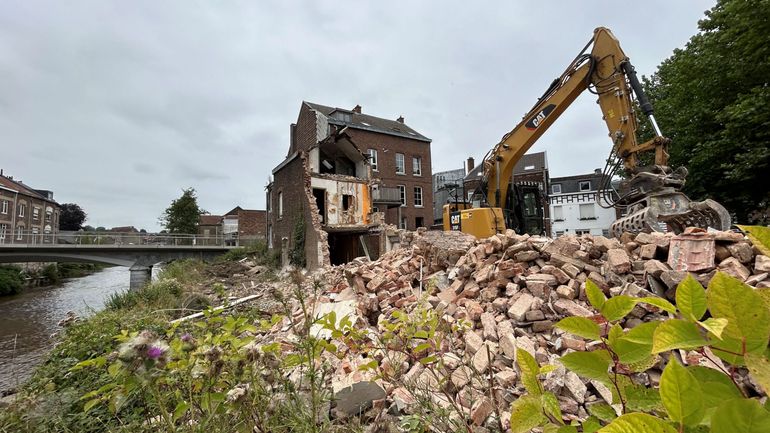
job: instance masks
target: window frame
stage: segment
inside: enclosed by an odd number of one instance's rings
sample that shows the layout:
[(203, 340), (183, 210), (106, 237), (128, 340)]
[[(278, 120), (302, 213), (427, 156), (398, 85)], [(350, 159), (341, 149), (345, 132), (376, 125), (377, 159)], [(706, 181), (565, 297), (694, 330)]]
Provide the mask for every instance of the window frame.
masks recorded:
[(5, 241), (8, 225), (9, 224), (2, 223), (4, 224), (0, 224), (0, 242), (4, 242)]
[[(589, 180), (585, 180), (587, 181), (579, 181), (578, 186), (580, 188), (578, 188), (580, 192), (586, 192), (591, 191), (591, 181)], [(586, 189), (582, 188), (584, 187), (585, 184), (587, 187)]]
[(282, 218), (283, 214), (283, 196), (282, 191), (279, 191), (278, 194), (278, 217), (279, 219)]
[[(415, 186), (413, 189), (413, 194), (414, 206), (416, 207), (420, 207), (420, 208), (424, 207), (423, 192), (423, 188), (420, 186)], [(418, 191), (419, 193), (419, 202), (418, 199)]]
[(406, 207), (407, 205), (406, 190), (406, 186), (404, 185), (396, 185), (399, 190), (401, 201), (402, 202), (401, 207)]
[[(579, 220), (583, 221), (592, 220), (597, 220), (595, 209), (595, 204), (593, 203), (581, 203), (578, 208), (579, 214)], [(583, 208), (584, 209), (588, 209), (590, 206), (592, 216), (584, 216)]]
[(7, 200), (2, 200), (1, 208), (0, 209), (0, 213), (4, 214), (8, 214), (9, 206), (9, 201)]
[(422, 175), (421, 165), (422, 161), (421, 157), (417, 156), (413, 156), (412, 161), (412, 175), (417, 177), (421, 177)]
[(25, 217), (26, 205), (25, 203), (19, 203), (18, 206), (18, 217)]
[(379, 171), (378, 168), (378, 157), (377, 150), (375, 149), (369, 148), (368, 150), (370, 157), (369, 162), (370, 160), (370, 165), (373, 171)]
[[(563, 206), (561, 205), (554, 205), (553, 208), (553, 221), (555, 222), (559, 222), (564, 221), (564, 217)], [(557, 213), (561, 214), (557, 216)], [(558, 208), (558, 212), (557, 211)]]
[(33, 220), (39, 220), (41, 207), (33, 206), (32, 212), (32, 216)]
[(406, 230), (407, 230), (408, 221), (406, 216), (402, 216), (401, 219), (401, 220), (399, 223), (399, 229)]
[[(395, 173), (399, 175), (404, 175), (406, 174), (405, 169), (405, 157), (403, 153), (396, 153), (395, 156)], [(399, 159), (400, 161), (400, 166), (399, 163)]]
[[(562, 184), (558, 183), (556, 183), (551, 185), (551, 193), (554, 194), (561, 194), (562, 192)], [(558, 187), (558, 192), (557, 190)]]

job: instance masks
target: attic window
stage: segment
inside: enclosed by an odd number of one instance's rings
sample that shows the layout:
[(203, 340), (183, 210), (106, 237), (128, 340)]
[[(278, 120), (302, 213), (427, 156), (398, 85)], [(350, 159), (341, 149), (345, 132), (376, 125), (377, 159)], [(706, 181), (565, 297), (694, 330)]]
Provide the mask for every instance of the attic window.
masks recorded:
[(352, 114), (348, 112), (337, 110), (339, 111), (335, 111), (331, 114), (334, 119), (340, 120), (344, 122), (351, 122), (352, 120)]
[(525, 166), (524, 170), (534, 170), (535, 166), (533, 165), (532, 165)]

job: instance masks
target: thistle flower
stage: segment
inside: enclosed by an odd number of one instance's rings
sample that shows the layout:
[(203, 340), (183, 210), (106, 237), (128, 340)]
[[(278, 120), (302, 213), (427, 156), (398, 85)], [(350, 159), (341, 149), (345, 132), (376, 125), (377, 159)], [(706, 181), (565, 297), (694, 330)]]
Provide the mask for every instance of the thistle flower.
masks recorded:
[(249, 388), (249, 384), (240, 384), (227, 392), (226, 397), (227, 402), (236, 402), (242, 399), (246, 395)]
[(148, 358), (156, 360), (163, 356), (165, 352), (165, 350), (158, 346), (152, 345), (148, 348), (147, 352), (147, 356)]

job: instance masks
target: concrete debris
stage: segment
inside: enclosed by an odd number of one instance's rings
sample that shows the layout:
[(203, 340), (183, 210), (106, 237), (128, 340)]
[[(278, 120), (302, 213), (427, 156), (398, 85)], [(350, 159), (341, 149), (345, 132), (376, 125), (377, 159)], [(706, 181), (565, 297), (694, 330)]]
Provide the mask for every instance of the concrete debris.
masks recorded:
[[(735, 233), (708, 233), (691, 230), (679, 236), (657, 233), (624, 236), (621, 242), (601, 236), (562, 236), (554, 240), (538, 236), (518, 235), (510, 231), (482, 240), (457, 232), (421, 231), (403, 237), (402, 247), (387, 252), (375, 261), (354, 261), (345, 265), (323, 268), (309, 278), (324, 282), (311, 300), (317, 318), (334, 311), (337, 327), (344, 316), (349, 316), (351, 325), (374, 343), (399, 316), (417, 320), (422, 310), (434, 311), (439, 321), (452, 326), (450, 338), (441, 339), (440, 347), (425, 348), (423, 337), (415, 337), (412, 348), (422, 345), (418, 355), (393, 342), (378, 355), (354, 350), (338, 343), (338, 353), (324, 355), (323, 360), (335, 368), (330, 380), (334, 402), (333, 413), (341, 416), (370, 414), (380, 409), (394, 417), (418, 412), (427, 401), (462, 413), (468, 423), (481, 429), (496, 426), (498, 415), (506, 423), (511, 402), (525, 393), (515, 364), (518, 350), (528, 351), (540, 363), (558, 366), (546, 376), (545, 387), (556, 393), (566, 420), (587, 418), (587, 407), (602, 401), (612, 403), (612, 391), (600, 382), (584, 380), (557, 363), (557, 358), (569, 352), (596, 350), (596, 345), (553, 327), (563, 317), (576, 316), (602, 320), (586, 300), (585, 285), (590, 278), (608, 295), (659, 296), (674, 301), (677, 285), (688, 275), (693, 275), (705, 287), (718, 269), (756, 287), (770, 287), (770, 258), (760, 254), (743, 235)], [(666, 316), (659, 309), (640, 304), (620, 323), (625, 329)], [(285, 322), (269, 338), (289, 348), (297, 340)], [(649, 385), (659, 380), (661, 364), (641, 374)], [(318, 322), (311, 327), (311, 335), (331, 339), (331, 332)], [(434, 363), (424, 366), (419, 359), (433, 354)], [(378, 371), (358, 368), (376, 361)]]

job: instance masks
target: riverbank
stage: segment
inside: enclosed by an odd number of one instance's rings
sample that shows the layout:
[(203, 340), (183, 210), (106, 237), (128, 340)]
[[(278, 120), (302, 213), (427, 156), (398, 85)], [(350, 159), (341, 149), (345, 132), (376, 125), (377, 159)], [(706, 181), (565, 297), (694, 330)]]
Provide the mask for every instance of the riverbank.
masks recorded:
[(49, 263), (42, 266), (29, 266), (29, 263), (24, 266), (16, 265), (4, 265), (0, 266), (0, 297), (5, 296), (11, 296), (19, 293), (23, 290), (35, 287), (43, 287), (55, 285), (66, 279), (83, 277), (107, 268), (112, 265), (92, 263)]

